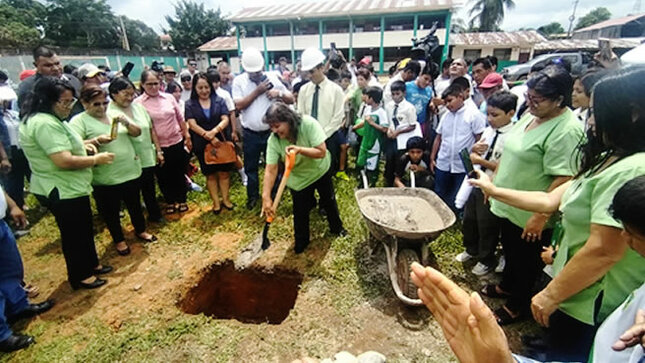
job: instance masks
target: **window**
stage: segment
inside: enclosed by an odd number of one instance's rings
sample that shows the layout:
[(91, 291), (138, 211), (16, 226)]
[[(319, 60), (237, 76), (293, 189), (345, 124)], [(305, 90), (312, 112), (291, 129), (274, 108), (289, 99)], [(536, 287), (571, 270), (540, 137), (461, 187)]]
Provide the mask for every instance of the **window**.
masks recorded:
[(294, 24), (294, 34), (297, 35), (306, 35), (319, 34), (319, 23), (317, 22), (309, 22), (303, 21)]
[(273, 24), (268, 24), (267, 27), (267, 36), (281, 36), (290, 35), (290, 30), (289, 23), (277, 23)]
[[(445, 16), (425, 15), (420, 15), (418, 21), (418, 30), (429, 30), (432, 26), (435, 21), (437, 21), (437, 25), (439, 29), (445, 28)], [(418, 36), (423, 36), (427, 35), (427, 32), (424, 32)]]
[(510, 48), (503, 48), (499, 49), (494, 49), (493, 56), (495, 56), (498, 60), (499, 61), (510, 60), (511, 58), (512, 49)]
[(323, 23), (324, 29), (324, 33), (348, 33), (349, 31), (349, 21), (347, 20), (343, 20), (341, 21), (326, 21)]
[(262, 26), (260, 25), (244, 25), (243, 28), (244, 33), (246, 38), (262, 37)]
[(470, 64), (471, 63), (476, 59), (481, 57), (481, 49), (466, 49), (463, 54), (463, 58)]
[(380, 31), (380, 19), (359, 19), (361, 20), (356, 20), (354, 26), (355, 27), (354, 32), (375, 32)]
[(394, 31), (409, 30), (413, 30), (414, 22), (414, 17), (412, 15), (405, 17), (385, 18), (385, 31)]

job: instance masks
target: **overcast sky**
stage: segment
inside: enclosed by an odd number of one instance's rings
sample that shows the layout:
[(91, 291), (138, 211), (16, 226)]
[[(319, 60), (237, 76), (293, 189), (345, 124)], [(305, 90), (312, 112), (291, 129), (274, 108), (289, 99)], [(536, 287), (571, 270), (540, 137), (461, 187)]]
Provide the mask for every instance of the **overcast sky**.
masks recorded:
[[(513, 10), (507, 11), (501, 28), (508, 31), (524, 27), (538, 27), (554, 21), (560, 22), (566, 31), (569, 23), (568, 19), (573, 9), (574, 0), (558, 0), (554, 1), (534, 0), (515, 0), (516, 6)], [(108, 0), (115, 13), (142, 21), (160, 33), (162, 27), (168, 27), (163, 15), (174, 15), (173, 1), (167, 0)], [(241, 0), (233, 1), (211, 0), (196, 0), (205, 4), (206, 8), (216, 9), (221, 6), (222, 15), (231, 15), (245, 7), (265, 6), (268, 2), (275, 5), (281, 4), (319, 1), (323, 0), (274, 0), (270, 2), (263, 0)], [(613, 17), (620, 17), (631, 13), (636, 0), (580, 0), (576, 14), (577, 19), (596, 7), (603, 6), (609, 9)], [(456, 13), (457, 17), (468, 20), (468, 1), (463, 1), (467, 5)]]

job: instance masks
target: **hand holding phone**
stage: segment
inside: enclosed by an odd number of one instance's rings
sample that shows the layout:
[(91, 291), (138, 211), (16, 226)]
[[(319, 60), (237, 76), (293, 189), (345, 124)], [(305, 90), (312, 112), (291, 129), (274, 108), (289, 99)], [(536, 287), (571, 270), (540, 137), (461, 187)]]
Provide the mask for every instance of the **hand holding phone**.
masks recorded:
[(470, 157), (470, 153), (468, 149), (464, 148), (459, 152), (459, 156), (466, 170), (467, 177), (471, 179), (477, 179), (478, 175), (475, 171), (472, 163)]

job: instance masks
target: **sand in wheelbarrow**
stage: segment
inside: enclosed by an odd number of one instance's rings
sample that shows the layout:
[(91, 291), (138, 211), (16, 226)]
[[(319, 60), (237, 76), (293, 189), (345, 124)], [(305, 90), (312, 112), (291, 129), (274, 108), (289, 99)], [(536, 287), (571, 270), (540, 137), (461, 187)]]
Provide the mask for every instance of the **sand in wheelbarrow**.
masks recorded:
[(383, 225), (400, 230), (424, 232), (441, 230), (445, 228), (444, 223), (439, 213), (432, 204), (425, 200), (417, 197), (409, 196), (389, 196), (385, 197), (373, 196), (369, 196), (360, 200), (360, 208), (365, 214), (369, 218)]

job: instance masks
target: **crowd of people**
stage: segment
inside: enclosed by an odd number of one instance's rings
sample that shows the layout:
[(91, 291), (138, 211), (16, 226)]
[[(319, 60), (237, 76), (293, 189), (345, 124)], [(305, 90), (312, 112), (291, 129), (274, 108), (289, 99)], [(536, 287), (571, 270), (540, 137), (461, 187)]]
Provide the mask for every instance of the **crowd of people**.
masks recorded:
[[(245, 207), (275, 217), (274, 200), (287, 157), (295, 153), (295, 164), (283, 182), (291, 190), (295, 253), (303, 253), (310, 243), (309, 212), (316, 209), (327, 219), (332, 235), (346, 236), (336, 200), (335, 185), (365, 178), (369, 186), (410, 187), (413, 179), (416, 186), (431, 189), (461, 218), (465, 251), (455, 257), (459, 263), (474, 259), (473, 275), (501, 272), (501, 282), (482, 286), (479, 294), (506, 302), (491, 314), (478, 296), (470, 298), (437, 272), (415, 267), (413, 275), (421, 297), (443, 325), (447, 320), (468, 326), (472, 315), (488, 324), (508, 325), (531, 317), (546, 328), (545, 335), (523, 338), (529, 356), (546, 360), (585, 361), (590, 353), (602, 352), (623, 326), (597, 330), (645, 280), (645, 264), (639, 250), (643, 232), (633, 202), (624, 196), (626, 187), (642, 201), (642, 177), (645, 173), (645, 129), (643, 111), (645, 71), (599, 61), (584, 74), (573, 78), (567, 61), (559, 59), (546, 66), (533, 66), (526, 83), (510, 87), (498, 72), (495, 57), (478, 58), (471, 64), (463, 59), (446, 59), (437, 74), (426, 60), (402, 59), (392, 67), (389, 81), (380, 83), (368, 57), (349, 61), (335, 48), (326, 55), (315, 47), (306, 49), (292, 71), (282, 58), (276, 70), (266, 70), (263, 54), (255, 48), (244, 49), (241, 59), (242, 72), (234, 76), (224, 60), (200, 73), (197, 62), (190, 58), (184, 71), (157, 65), (142, 71), (138, 87), (126, 76), (88, 63), (65, 72), (56, 53), (43, 46), (34, 51), (35, 74), (21, 82), (17, 94), (0, 90), (4, 118), (0, 154), (6, 197), (0, 199), (0, 209), (18, 221), (15, 233), (24, 226), (24, 178), (29, 177), (31, 193), (52, 212), (58, 225), (71, 288), (93, 289), (104, 285), (112, 267), (99, 262), (94, 243), (90, 195), (109, 231), (119, 256), (131, 253), (120, 223), (121, 203), (125, 204), (137, 238), (146, 244), (159, 239), (148, 231), (148, 224), (164, 222), (164, 216), (188, 212), (187, 191), (197, 187), (190, 177), (196, 162), (205, 177), (214, 215), (237, 208), (230, 197), (231, 176), (236, 170), (246, 190)], [(12, 333), (6, 320), (37, 314), (50, 308), (53, 303), (29, 304), (19, 255), (11, 232), (0, 224), (7, 261), (0, 269), (0, 350), (17, 350), (34, 342), (30, 337)], [(440, 318), (449, 304), (454, 304), (458, 318)], [(460, 298), (436, 305), (443, 290)], [(505, 358), (511, 355), (498, 333), (499, 346)], [(163, 206), (157, 201), (156, 184), (163, 195)], [(261, 165), (265, 178), (260, 189)]]

